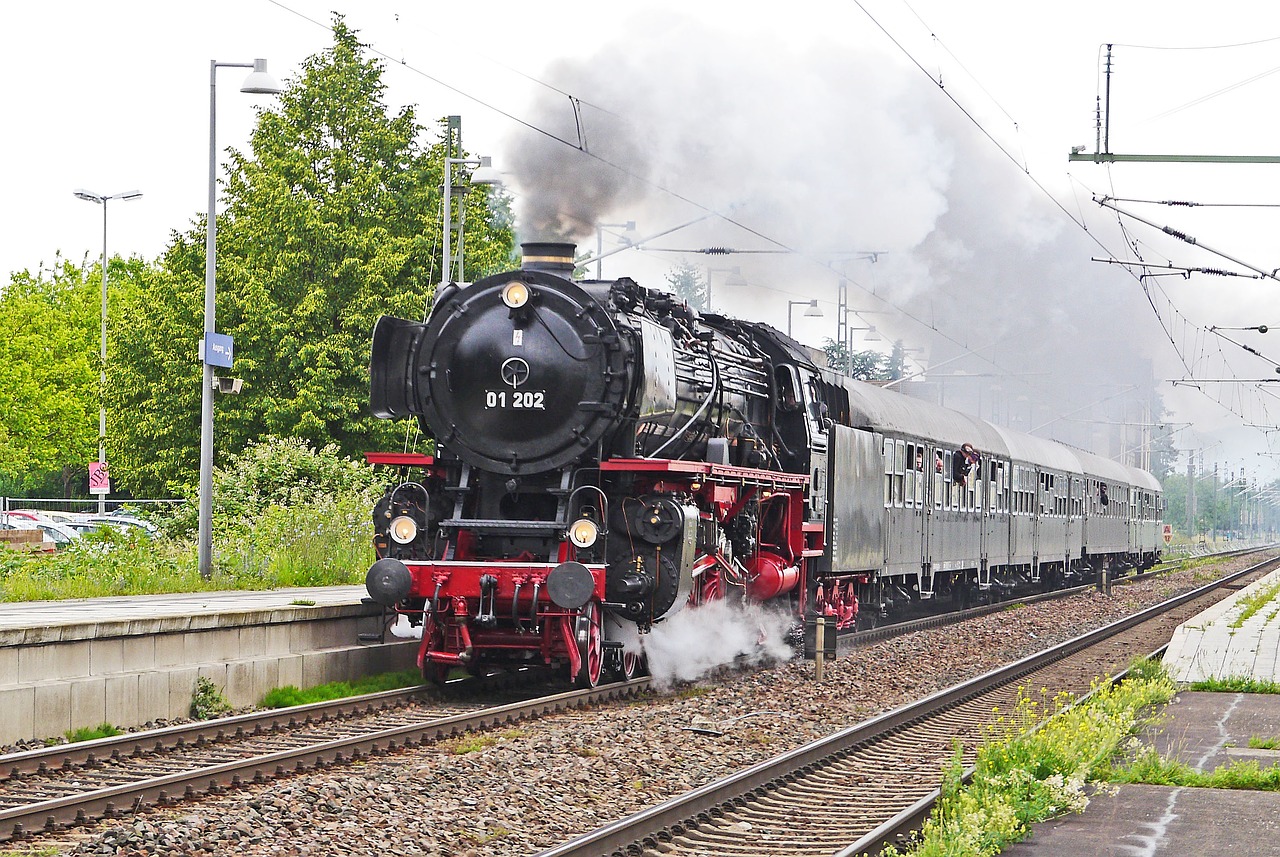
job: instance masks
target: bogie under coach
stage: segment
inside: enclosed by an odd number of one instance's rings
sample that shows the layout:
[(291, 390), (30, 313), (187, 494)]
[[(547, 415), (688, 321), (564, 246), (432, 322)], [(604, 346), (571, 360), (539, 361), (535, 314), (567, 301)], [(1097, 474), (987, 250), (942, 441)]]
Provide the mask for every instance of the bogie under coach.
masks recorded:
[(379, 418), (416, 417), (436, 453), (370, 453), (369, 460), (398, 468), (399, 476), (374, 509), (376, 560), (366, 580), (370, 596), (424, 630), (418, 661), (426, 678), (442, 681), (455, 666), (479, 672), (495, 665), (555, 665), (581, 686), (595, 686), (607, 672), (627, 679), (643, 669), (641, 635), (680, 610), (721, 599), (775, 605), (797, 618), (825, 614), (841, 628), (941, 596), (962, 604), (1021, 586), (1048, 587), (1099, 572), (1149, 567), (1158, 560), (1161, 492), (1150, 474), (856, 381), (815, 365), (806, 348), (768, 325), (696, 312), (674, 297), (630, 280), (573, 280), (573, 245), (525, 244), (521, 269), (441, 289), (424, 323), (383, 316), (372, 334), (371, 405)]

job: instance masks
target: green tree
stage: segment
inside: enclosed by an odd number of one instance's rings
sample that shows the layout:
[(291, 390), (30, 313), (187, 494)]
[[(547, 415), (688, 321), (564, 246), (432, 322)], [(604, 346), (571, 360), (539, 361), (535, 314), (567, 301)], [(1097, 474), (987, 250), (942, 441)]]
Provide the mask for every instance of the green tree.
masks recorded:
[[(318, 447), (333, 443), (346, 456), (394, 444), (403, 427), (368, 417), (368, 355), (371, 329), (380, 314), (422, 317), (440, 277), (440, 228), (443, 143), (424, 147), (425, 131), (411, 106), (392, 113), (384, 102), (383, 63), (367, 59), (356, 34), (335, 15), (332, 47), (306, 60), (273, 109), (261, 111), (248, 154), (230, 153), (225, 184), (226, 210), (218, 219), (217, 303), (218, 331), (235, 337), (235, 376), (245, 379), (242, 394), (218, 399), (215, 422), (218, 449), (235, 450), (262, 436), (296, 437)], [(159, 270), (132, 308), (141, 318), (130, 352), (134, 360), (129, 384), (120, 385), (121, 402), (139, 414), (130, 449), (129, 472), (138, 474), (141, 490), (170, 490), (193, 483), (198, 459), (200, 368), (194, 357), (203, 325), (204, 223), (198, 222), (189, 232), (175, 235)], [(466, 219), (469, 278), (510, 265), (512, 249), (511, 216), (505, 196), (475, 189), (460, 201)]]
[(828, 368), (844, 373), (857, 380), (889, 380), (890, 376), (888, 372), (889, 360), (888, 356), (875, 350), (853, 351), (844, 343), (839, 343), (830, 338), (826, 338), (824, 344)]
[(707, 310), (708, 285), (698, 267), (686, 261), (682, 261), (679, 265), (672, 268), (667, 275), (667, 281), (670, 291), (700, 312)]
[[(46, 492), (53, 481), (64, 496), (87, 493), (87, 462), (97, 458), (98, 416), (100, 401), (100, 325), (101, 265), (84, 263), (78, 266), (59, 257), (49, 268), (32, 273), (28, 271), (17, 272), (0, 296), (0, 381), (0, 479), (10, 490)], [(140, 260), (125, 261), (113, 258), (108, 283), (114, 300), (108, 302), (114, 322), (109, 326), (114, 335), (122, 317), (114, 299), (144, 268)], [(108, 437), (120, 420), (109, 414)], [(112, 369), (112, 356), (118, 352), (112, 340), (107, 369)]]
[(887, 380), (898, 380), (904, 377), (905, 371), (906, 352), (902, 340), (896, 340), (893, 345), (889, 357), (885, 372)]

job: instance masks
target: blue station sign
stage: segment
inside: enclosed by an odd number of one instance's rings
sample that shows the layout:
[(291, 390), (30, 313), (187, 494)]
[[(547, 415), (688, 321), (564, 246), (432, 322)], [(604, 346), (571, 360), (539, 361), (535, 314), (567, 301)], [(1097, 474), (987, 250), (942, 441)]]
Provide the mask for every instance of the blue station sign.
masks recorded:
[(229, 335), (216, 333), (206, 333), (204, 363), (217, 367), (231, 369), (233, 364), (233, 337)]

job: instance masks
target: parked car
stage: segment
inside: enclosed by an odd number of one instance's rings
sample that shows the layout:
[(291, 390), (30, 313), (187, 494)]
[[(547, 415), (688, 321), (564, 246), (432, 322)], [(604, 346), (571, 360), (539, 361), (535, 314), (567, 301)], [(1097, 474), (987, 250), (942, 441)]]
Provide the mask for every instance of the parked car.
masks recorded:
[(18, 510), (11, 510), (10, 514), (20, 515), (32, 520), (48, 520), (65, 524), (83, 517), (83, 513), (70, 512), (58, 510), (20, 509)]
[(127, 533), (137, 531), (149, 538), (159, 536), (159, 529), (155, 525), (143, 520), (123, 515), (90, 515), (82, 518), (75, 526), (89, 525), (89, 529), (104, 525), (113, 527), (121, 532)]
[(56, 549), (62, 549), (81, 537), (81, 533), (61, 522), (48, 519), (36, 519), (30, 523), (44, 532), (46, 539), (51, 539), (55, 544)]

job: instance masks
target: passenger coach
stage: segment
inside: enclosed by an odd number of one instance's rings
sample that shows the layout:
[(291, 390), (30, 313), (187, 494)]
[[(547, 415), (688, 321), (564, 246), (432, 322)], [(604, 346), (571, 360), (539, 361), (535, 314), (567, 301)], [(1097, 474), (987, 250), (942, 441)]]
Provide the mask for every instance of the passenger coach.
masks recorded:
[[(1052, 441), (1015, 431), (799, 362), (795, 367), (816, 410), (828, 417), (811, 447), (828, 451), (827, 473), (815, 478), (815, 504), (826, 505), (830, 563), (827, 587), (815, 595), (838, 606), (849, 600), (848, 586), (853, 586), (861, 607), (887, 614), (910, 602), (946, 596), (966, 605), (985, 592), (1001, 592), (1032, 585), (1047, 589), (1088, 579), (1104, 571), (1113, 575), (1151, 567), (1158, 560), (1162, 498), (1160, 484), (1149, 473)], [(883, 478), (867, 479), (863, 474), (872, 469)]]

